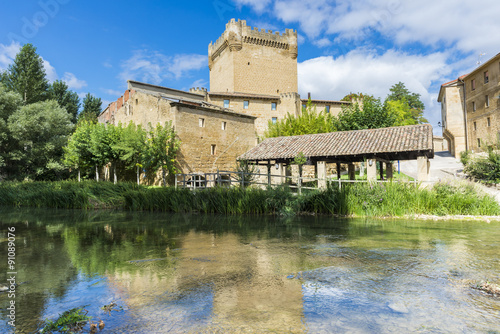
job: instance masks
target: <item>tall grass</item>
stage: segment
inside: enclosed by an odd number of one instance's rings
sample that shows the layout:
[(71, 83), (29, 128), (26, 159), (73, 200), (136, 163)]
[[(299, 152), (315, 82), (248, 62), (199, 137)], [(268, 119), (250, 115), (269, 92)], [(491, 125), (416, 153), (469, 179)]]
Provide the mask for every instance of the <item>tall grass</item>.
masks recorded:
[(500, 215), (500, 206), (492, 197), (482, 194), (469, 183), (438, 183), (431, 189), (422, 188), (412, 183), (394, 183), (374, 184), (358, 183), (345, 186), (341, 189), (334, 187), (321, 191), (310, 191), (298, 196), (285, 186), (267, 189), (237, 188), (213, 188), (191, 191), (187, 189), (163, 188), (152, 188), (131, 183), (122, 183), (115, 185), (111, 183), (90, 181), (82, 182), (63, 181), (55, 182), (0, 183), (0, 206), (27, 206), (57, 208), (75, 208), (79, 209), (114, 208), (137, 211), (192, 212), (224, 214), (260, 214), (291, 215), (305, 213), (366, 216), (401, 216), (415, 214), (456, 215)]

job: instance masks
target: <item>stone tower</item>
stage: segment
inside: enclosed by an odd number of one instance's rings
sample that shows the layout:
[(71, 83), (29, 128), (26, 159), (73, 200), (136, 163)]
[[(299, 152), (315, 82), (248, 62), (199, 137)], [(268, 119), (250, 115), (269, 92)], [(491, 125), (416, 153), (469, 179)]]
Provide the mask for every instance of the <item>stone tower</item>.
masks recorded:
[(226, 30), (214, 44), (210, 43), (208, 49), (210, 76), (210, 92), (221, 92), (276, 95), (284, 93), (294, 93), (298, 92), (297, 75), (297, 56), (298, 52), (297, 41), (297, 32), (289, 28), (283, 33), (261, 30), (247, 26), (245, 20), (232, 20), (226, 24)]

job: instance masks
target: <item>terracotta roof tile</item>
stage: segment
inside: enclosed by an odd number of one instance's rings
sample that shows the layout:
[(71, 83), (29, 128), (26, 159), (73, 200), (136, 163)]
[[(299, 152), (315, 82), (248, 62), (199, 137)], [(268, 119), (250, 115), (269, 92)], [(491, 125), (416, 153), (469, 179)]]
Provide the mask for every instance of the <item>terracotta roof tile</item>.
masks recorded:
[(425, 152), (433, 152), (433, 133), (431, 124), (416, 125), (364, 130), (349, 131), (286, 137), (268, 138), (238, 158), (242, 160), (260, 160), (293, 159), (300, 151), (307, 157), (327, 157), (331, 158), (372, 154), (394, 154), (427, 151)]

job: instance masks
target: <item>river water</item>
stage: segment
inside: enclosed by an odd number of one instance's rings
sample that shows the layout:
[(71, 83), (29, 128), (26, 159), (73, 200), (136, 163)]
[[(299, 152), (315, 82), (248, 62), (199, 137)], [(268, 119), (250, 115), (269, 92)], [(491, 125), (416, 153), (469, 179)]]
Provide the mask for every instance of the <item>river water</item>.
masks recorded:
[[(100, 333), (253, 333), (257, 332), (316, 333), (500, 333), (500, 299), (471, 288), (483, 280), (500, 284), (500, 222), (485, 222), (343, 219), (328, 217), (309, 217), (279, 218), (263, 216), (235, 216), (177, 215), (145, 213), (16, 209), (0, 209), (0, 281), (5, 283), (7, 278), (7, 229), (15, 226), (16, 254), (16, 333), (36, 332), (44, 319), (56, 319), (61, 312), (76, 307), (84, 307), (95, 321), (103, 320), (106, 326)], [(0, 292), (0, 333), (15, 332), (7, 322), (9, 295)], [(106, 312), (100, 307), (116, 303), (112, 311)]]

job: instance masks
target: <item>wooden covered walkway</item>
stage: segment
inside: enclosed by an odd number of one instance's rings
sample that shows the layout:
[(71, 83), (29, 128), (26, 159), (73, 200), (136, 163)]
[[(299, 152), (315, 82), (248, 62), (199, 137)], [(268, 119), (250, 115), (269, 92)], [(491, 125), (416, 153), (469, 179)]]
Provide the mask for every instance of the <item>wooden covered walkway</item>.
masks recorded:
[(301, 153), (308, 159), (306, 165), (315, 165), (317, 176), (321, 185), (326, 187), (326, 163), (336, 163), (338, 177), (340, 177), (341, 164), (347, 164), (350, 179), (354, 179), (355, 173), (354, 162), (367, 162), (367, 174), (368, 180), (377, 180), (376, 161), (380, 163), (380, 172), (383, 176), (383, 165), (386, 164), (386, 178), (392, 178), (392, 162), (398, 160), (418, 160), (418, 181), (429, 181), (430, 159), (434, 158), (432, 125), (428, 124), (416, 125), (375, 129), (337, 132), (285, 137), (269, 138), (264, 141), (238, 158), (258, 165), (266, 164), (270, 174), (271, 166), (275, 166), (279, 174), (285, 176), (287, 172), (286, 166), (293, 164), (295, 157)]

